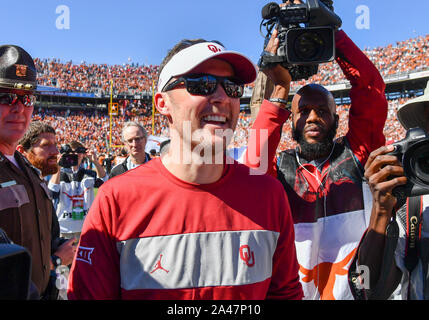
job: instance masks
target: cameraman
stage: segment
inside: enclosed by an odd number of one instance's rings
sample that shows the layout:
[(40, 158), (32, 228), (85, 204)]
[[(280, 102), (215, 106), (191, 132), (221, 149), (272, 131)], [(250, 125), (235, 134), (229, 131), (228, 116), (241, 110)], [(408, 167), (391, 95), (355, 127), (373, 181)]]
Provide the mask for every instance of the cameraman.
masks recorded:
[[(316, 84), (309, 84), (298, 90), (292, 100), (291, 108), (287, 102), (292, 79), (289, 71), (280, 64), (274, 64), (263, 70), (274, 86), (270, 99), (263, 101), (251, 132), (258, 134), (266, 130), (268, 141), (261, 135), (259, 140), (253, 139), (251, 133), (245, 158), (245, 163), (253, 167), (268, 167), (268, 173), (278, 178), (283, 185), (290, 201), (295, 230), (295, 242), (300, 270), (300, 276), (304, 291), (304, 299), (354, 299), (348, 285), (347, 269), (363, 234), (368, 225), (365, 208), (371, 206), (369, 192), (365, 192), (363, 183), (363, 167), (370, 153), (385, 143), (383, 132), (384, 125), (387, 115), (387, 103), (384, 92), (385, 85), (379, 72), (373, 64), (341, 29), (335, 32), (336, 61), (353, 87), (350, 91), (351, 105), (349, 116), (349, 129), (346, 135), (334, 140), (339, 120), (333, 95), (323, 86)], [(283, 126), (291, 115), (293, 139), (297, 142), (297, 149), (282, 151), (277, 162), (275, 157)], [(279, 45), (278, 33), (275, 29), (265, 51), (270, 55), (275, 56)], [(268, 156), (260, 152), (266, 145), (268, 149)]]
[[(59, 221), (61, 236), (68, 239), (73, 238), (79, 239), (84, 219), (94, 199), (94, 188), (100, 187), (107, 178), (105, 171), (99, 163), (95, 152), (89, 151), (78, 141), (73, 141), (68, 144), (68, 147), (62, 148), (68, 151), (61, 156), (77, 155), (77, 164), (68, 168), (63, 167), (55, 174), (51, 178), (48, 187), (52, 191), (54, 196), (58, 201), (56, 212)], [(84, 169), (82, 163), (86, 155), (94, 165), (97, 171)], [(62, 163), (60, 159), (59, 164)]]
[[(350, 268), (350, 278), (358, 278), (356, 270), (358, 266), (368, 266), (370, 278), (369, 288), (364, 290), (364, 286), (356, 286), (356, 279), (350, 283), (356, 299), (378, 299), (429, 300), (429, 275), (428, 271), (429, 257), (429, 215), (429, 195), (410, 197), (404, 203), (395, 197), (392, 192), (395, 187), (406, 184), (407, 180), (401, 163), (396, 156), (385, 154), (394, 150), (394, 146), (390, 145), (379, 148), (372, 152), (365, 166), (365, 176), (371, 189), (373, 201), (370, 223), (362, 241), (355, 259)], [(409, 101), (398, 109), (398, 118), (402, 126), (407, 129), (418, 127), (429, 133), (429, 81), (424, 95)], [(417, 216), (418, 225), (410, 219), (413, 215)], [(416, 239), (416, 245), (412, 246), (413, 239)]]

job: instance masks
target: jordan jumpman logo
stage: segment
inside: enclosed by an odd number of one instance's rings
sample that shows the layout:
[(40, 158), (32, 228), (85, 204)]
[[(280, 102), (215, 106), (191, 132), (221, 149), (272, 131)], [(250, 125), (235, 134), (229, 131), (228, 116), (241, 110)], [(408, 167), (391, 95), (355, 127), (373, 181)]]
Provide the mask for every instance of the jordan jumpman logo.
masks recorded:
[(166, 272), (166, 273), (170, 272), (168, 270), (164, 269), (161, 265), (162, 254), (160, 254), (160, 257), (155, 266), (153, 270), (150, 272), (151, 274), (157, 270), (161, 269), (162, 270)]

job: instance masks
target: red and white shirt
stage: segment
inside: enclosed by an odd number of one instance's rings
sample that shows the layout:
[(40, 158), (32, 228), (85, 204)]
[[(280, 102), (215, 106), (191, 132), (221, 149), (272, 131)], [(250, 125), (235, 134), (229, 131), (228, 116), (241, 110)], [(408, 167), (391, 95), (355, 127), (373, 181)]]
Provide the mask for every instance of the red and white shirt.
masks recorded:
[(298, 274), (293, 225), (288, 201), (282, 186), (277, 180), (267, 175), (251, 175), (248, 167), (237, 163), (226, 165), (223, 176), (216, 183), (200, 185), (184, 182), (171, 174), (158, 158), (110, 180), (101, 187), (84, 223), (77, 255), (70, 272), (68, 299), (295, 299), (301, 299), (303, 294)]

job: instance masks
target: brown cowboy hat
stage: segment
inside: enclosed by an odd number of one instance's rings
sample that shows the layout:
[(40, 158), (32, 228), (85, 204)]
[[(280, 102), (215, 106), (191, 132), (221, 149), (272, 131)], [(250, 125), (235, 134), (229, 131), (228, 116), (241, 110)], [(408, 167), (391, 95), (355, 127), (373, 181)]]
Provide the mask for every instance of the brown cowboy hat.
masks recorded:
[(0, 48), (0, 88), (30, 91), (34, 91), (37, 87), (36, 76), (37, 74), (33, 59), (25, 50), (20, 47), (13, 45), (2, 45)]

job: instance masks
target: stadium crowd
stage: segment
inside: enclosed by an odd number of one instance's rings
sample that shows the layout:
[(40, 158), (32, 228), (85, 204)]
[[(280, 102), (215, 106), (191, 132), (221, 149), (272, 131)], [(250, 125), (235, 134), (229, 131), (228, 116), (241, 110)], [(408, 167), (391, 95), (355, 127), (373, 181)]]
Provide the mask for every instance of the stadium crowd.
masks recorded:
[[(37, 77), (39, 85), (56, 87), (64, 91), (85, 92), (104, 94), (110, 94), (110, 79), (113, 79), (113, 94), (137, 94), (143, 91), (151, 92), (153, 81), (157, 82), (158, 65), (149, 65), (127, 64), (123, 65), (89, 64), (85, 63), (75, 64), (71, 61), (63, 62), (58, 59), (45, 59), (35, 58), (35, 64), (38, 71)], [(426, 53), (429, 48), (429, 35), (426, 35), (398, 42), (394, 45), (389, 45), (385, 47), (368, 48), (363, 51), (375, 65), (383, 77), (425, 70), (429, 64), (429, 58)], [(297, 89), (307, 83), (318, 83), (322, 85), (329, 85), (347, 82), (339, 67), (335, 62), (320, 65), (318, 73), (307, 80), (303, 80), (292, 83), (292, 90)]]
[(83, 62), (79, 64), (75, 64), (71, 61), (67, 62), (62, 62), (58, 59), (44, 59), (34, 58), (35, 64), (38, 71), (38, 84), (41, 85), (55, 87), (65, 91), (82, 92), (87, 92), (103, 94), (110, 94), (110, 80), (113, 80), (113, 94), (137, 94), (143, 91), (151, 91), (153, 81), (157, 79), (158, 66), (151, 65), (147, 66), (130, 64), (124, 65), (90, 64)]
[[(422, 36), (402, 41), (397, 41), (396, 46), (390, 45), (383, 47), (377, 47), (372, 49), (368, 48), (363, 51), (376, 66), (383, 78), (388, 78), (389, 76), (421, 71), (427, 69), (429, 64), (429, 58), (426, 53), (429, 48), (429, 34), (424, 37)], [(320, 65), (318, 73), (307, 80), (303, 80), (292, 83), (291, 90), (295, 90), (301, 87), (307, 83), (318, 83), (325, 86), (335, 84), (346, 83), (347, 81), (337, 63), (332, 62)]]

